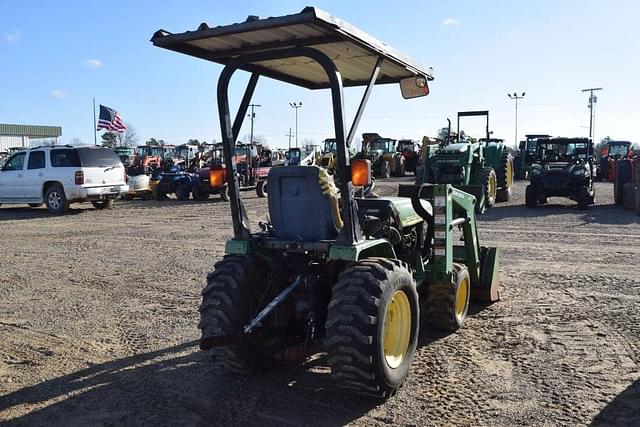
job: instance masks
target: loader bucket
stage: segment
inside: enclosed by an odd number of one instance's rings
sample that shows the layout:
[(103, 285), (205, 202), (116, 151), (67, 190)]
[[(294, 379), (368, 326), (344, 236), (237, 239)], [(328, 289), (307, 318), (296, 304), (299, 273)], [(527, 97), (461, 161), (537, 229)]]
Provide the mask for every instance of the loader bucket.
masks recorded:
[(474, 302), (491, 303), (500, 300), (499, 289), (499, 250), (495, 247), (481, 247), (480, 262), (481, 262), (480, 279), (480, 284), (477, 286), (472, 286), (471, 293), (471, 298)]

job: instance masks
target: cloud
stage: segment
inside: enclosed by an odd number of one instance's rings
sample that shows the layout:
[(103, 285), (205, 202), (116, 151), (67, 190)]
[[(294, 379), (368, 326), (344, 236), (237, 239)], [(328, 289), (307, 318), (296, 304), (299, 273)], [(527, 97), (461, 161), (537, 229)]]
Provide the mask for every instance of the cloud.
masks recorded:
[(97, 59), (87, 59), (85, 62), (88, 67), (93, 68), (101, 68), (103, 67), (103, 63), (101, 60)]
[(451, 17), (447, 17), (442, 21), (442, 25), (445, 26), (458, 26), (460, 25), (460, 21), (458, 19)]
[(67, 92), (63, 90), (55, 89), (50, 92), (50, 96), (57, 99), (65, 99), (67, 96)]
[(11, 44), (17, 42), (18, 40), (21, 36), (21, 31), (19, 30), (14, 31), (14, 32), (5, 34), (4, 37), (5, 42)]

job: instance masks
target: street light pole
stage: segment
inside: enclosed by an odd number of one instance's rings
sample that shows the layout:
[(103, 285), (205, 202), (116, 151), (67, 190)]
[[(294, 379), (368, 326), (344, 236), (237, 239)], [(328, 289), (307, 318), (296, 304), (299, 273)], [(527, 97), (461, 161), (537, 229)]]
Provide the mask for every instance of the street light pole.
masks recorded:
[(298, 109), (303, 107), (302, 106), (302, 102), (298, 102), (298, 103), (295, 102), (291, 103), (290, 101), (290, 106), (295, 109), (295, 137), (296, 149), (298, 146)]
[(249, 116), (251, 121), (250, 139), (249, 144), (253, 144), (254, 126), (254, 117), (255, 119), (254, 107), (261, 107), (261, 105), (257, 104), (250, 104), (249, 107), (251, 107), (251, 112)]
[(595, 119), (595, 115), (594, 104), (597, 103), (597, 96), (595, 96), (593, 92), (602, 90), (602, 88), (589, 88), (587, 89), (583, 89), (582, 92), (590, 92), (588, 109), (589, 107), (590, 113), (589, 137), (593, 142), (593, 124)]
[(518, 95), (515, 91), (513, 94), (507, 94), (510, 99), (514, 99), (515, 101), (515, 147), (514, 147), (517, 151), (518, 147), (518, 100), (524, 98), (526, 92), (522, 92), (522, 95)]

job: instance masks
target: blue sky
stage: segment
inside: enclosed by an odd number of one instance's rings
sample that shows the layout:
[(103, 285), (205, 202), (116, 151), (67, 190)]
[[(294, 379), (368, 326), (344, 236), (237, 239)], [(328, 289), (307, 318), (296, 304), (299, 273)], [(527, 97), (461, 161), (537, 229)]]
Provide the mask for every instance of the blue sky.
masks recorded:
[[(640, 88), (636, 71), (640, 68), (640, 3), (633, 1), (438, 1), (434, 2), (318, 1), (315, 5), (349, 22), (434, 69), (436, 79), (431, 84), (430, 96), (405, 102), (395, 86), (384, 85), (375, 89), (358, 133), (374, 131), (386, 136), (418, 138), (433, 134), (460, 110), (490, 109), (493, 134), (514, 142), (514, 104), (506, 97), (507, 92), (527, 92), (519, 104), (519, 138), (526, 133), (548, 133), (560, 136), (588, 136), (587, 95), (580, 92), (583, 88), (602, 87), (596, 107), (595, 138), (606, 136), (640, 142)], [(274, 16), (299, 12), (308, 2), (286, 1), (123, 1), (101, 2), (60, 0), (56, 2), (0, 0), (0, 123), (63, 125), (62, 143), (78, 137), (85, 143), (93, 143), (92, 99), (118, 110), (135, 128), (142, 141), (153, 136), (177, 144), (192, 138), (220, 140), (214, 89), (221, 66), (154, 47), (148, 40), (160, 27), (175, 33), (194, 29), (203, 21), (212, 26), (243, 21), (247, 15)], [(299, 138), (319, 141), (332, 135), (330, 102), (326, 91), (310, 91), (263, 79), (257, 89), (253, 102), (264, 105), (256, 111), (255, 133), (265, 136), (272, 146), (286, 146), (288, 129), (294, 126), (294, 113), (288, 102), (301, 101), (304, 107), (299, 112)], [(348, 119), (354, 114), (362, 89), (345, 90)], [(472, 135), (481, 133), (482, 125), (472, 121), (463, 127)], [(233, 93), (239, 98), (245, 77), (232, 84)], [(241, 135), (249, 133), (249, 124), (246, 120)]]

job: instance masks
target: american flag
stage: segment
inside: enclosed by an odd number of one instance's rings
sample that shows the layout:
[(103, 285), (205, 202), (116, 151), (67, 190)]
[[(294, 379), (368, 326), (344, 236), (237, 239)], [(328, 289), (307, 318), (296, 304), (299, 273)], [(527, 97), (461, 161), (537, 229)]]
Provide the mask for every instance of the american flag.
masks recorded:
[(127, 126), (123, 123), (122, 118), (119, 113), (115, 110), (105, 106), (100, 105), (100, 110), (98, 123), (97, 130), (106, 129), (110, 131), (121, 132), (127, 129)]

